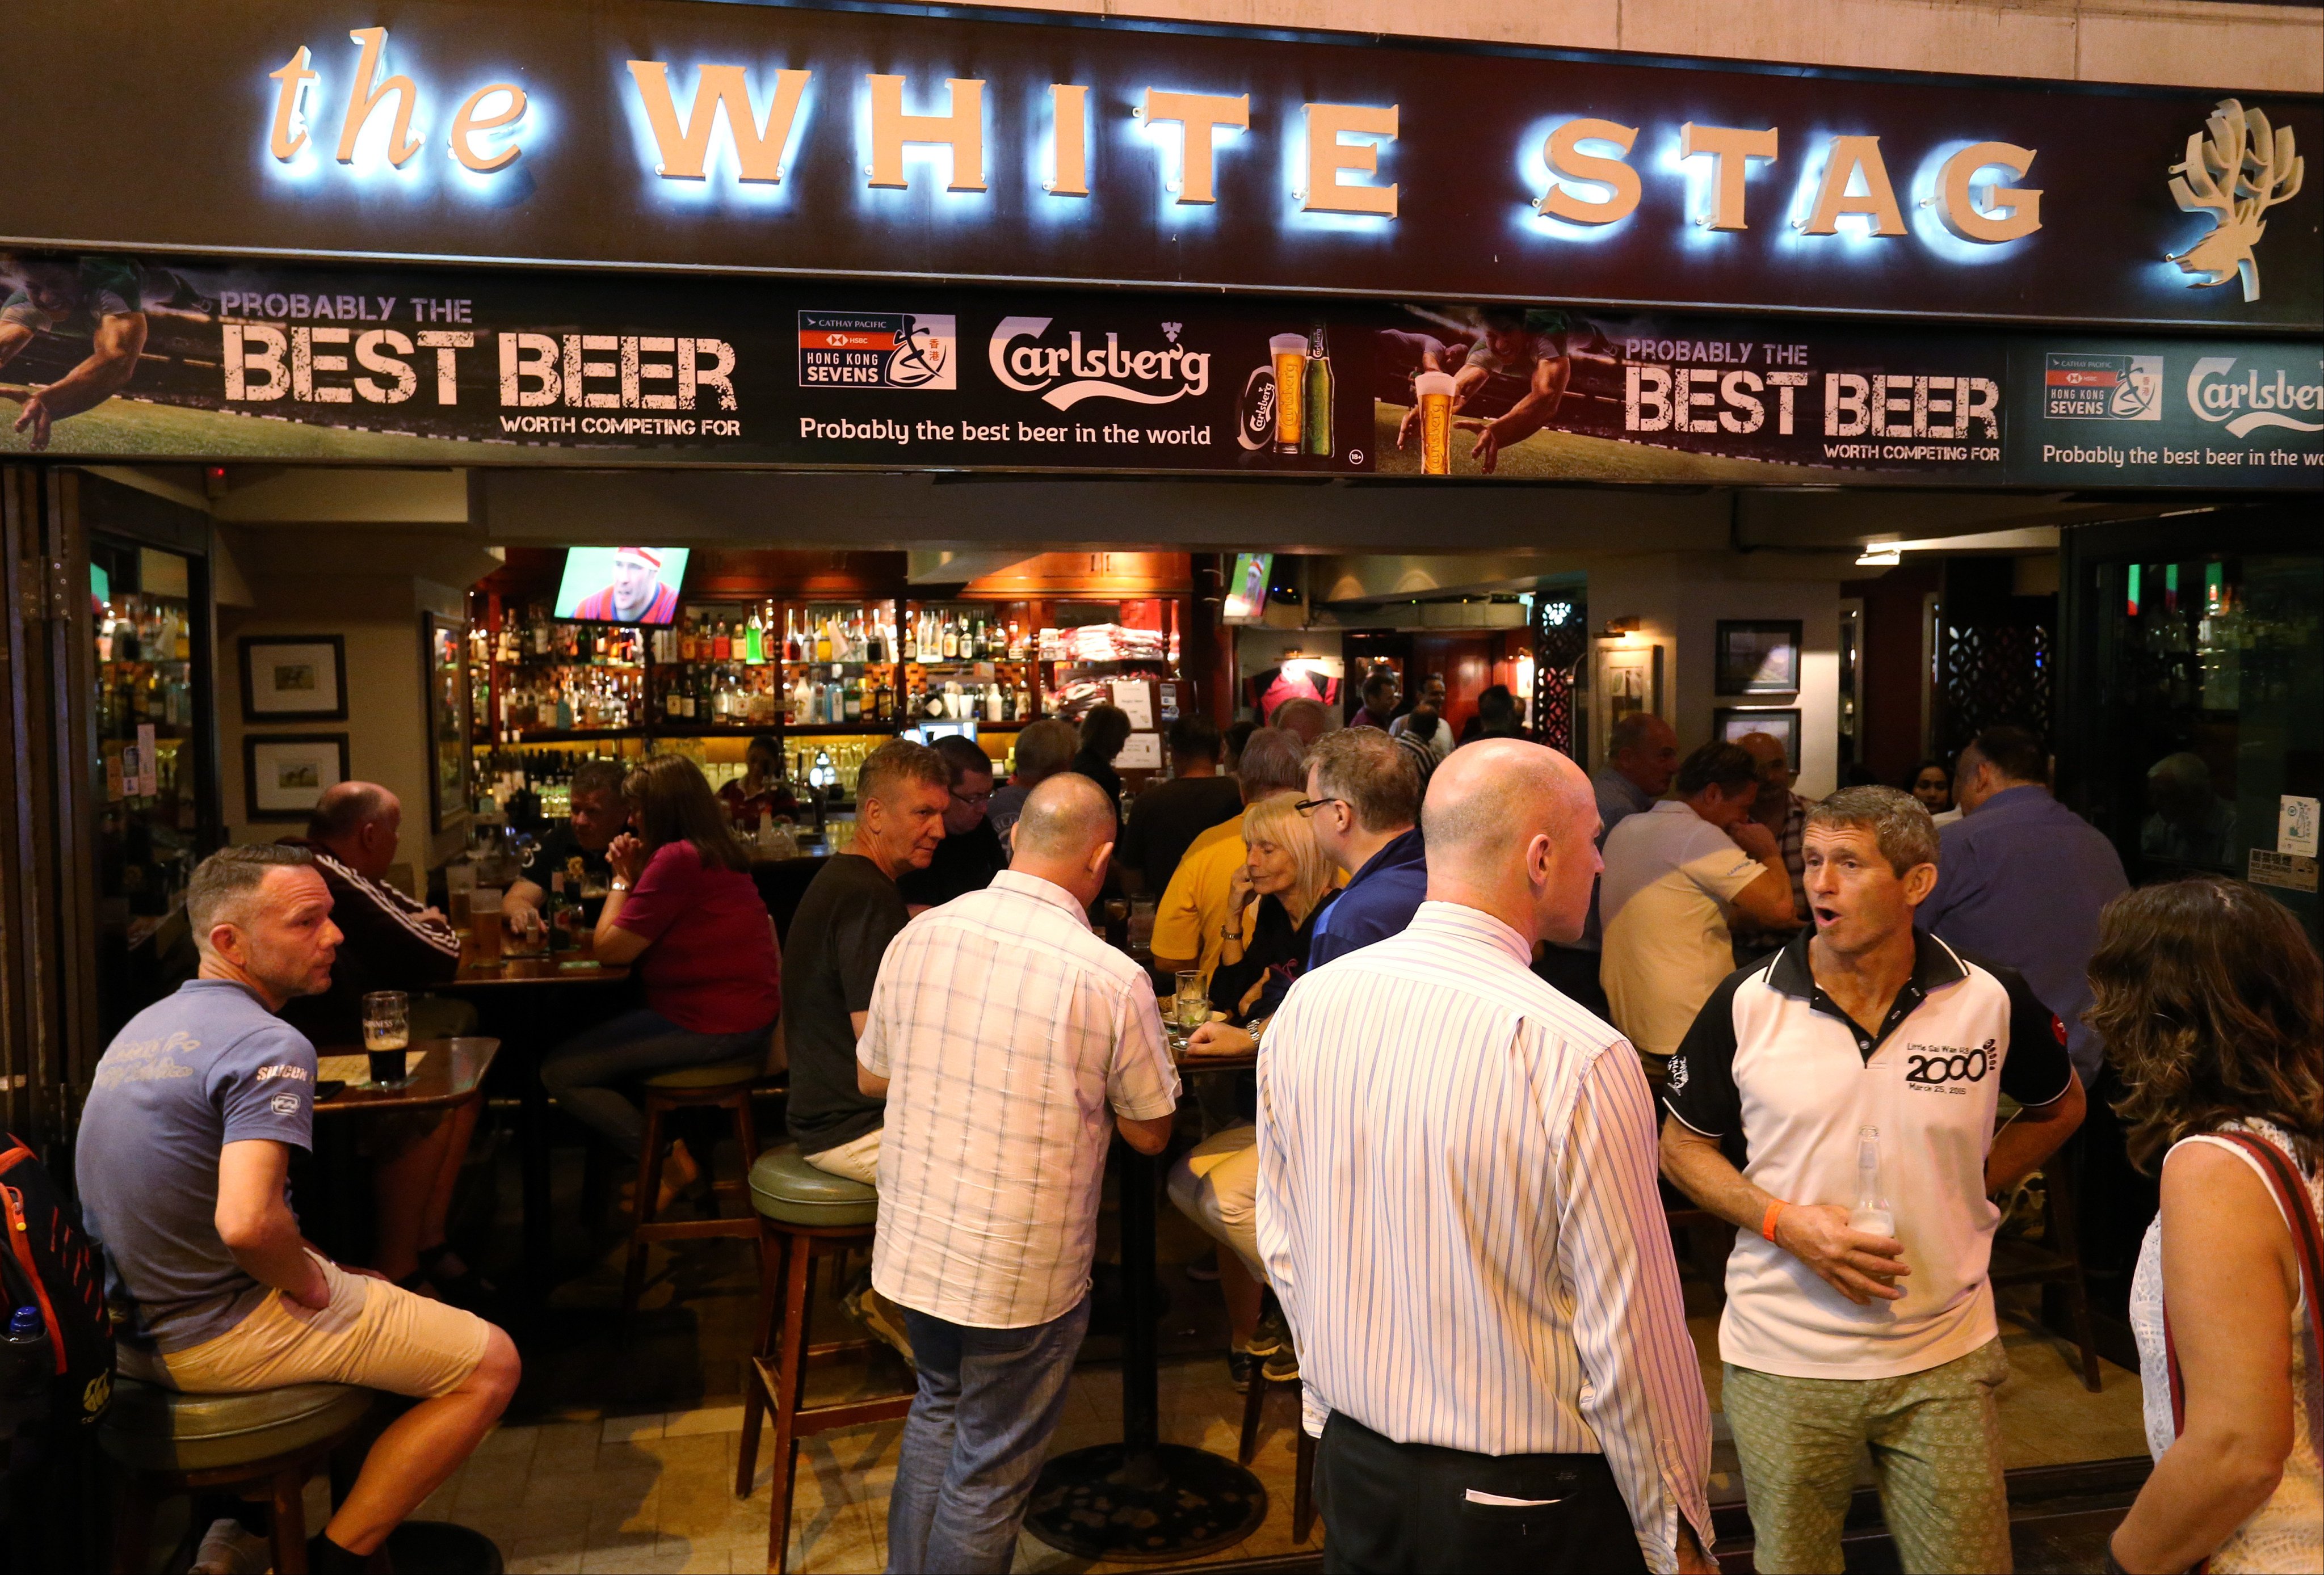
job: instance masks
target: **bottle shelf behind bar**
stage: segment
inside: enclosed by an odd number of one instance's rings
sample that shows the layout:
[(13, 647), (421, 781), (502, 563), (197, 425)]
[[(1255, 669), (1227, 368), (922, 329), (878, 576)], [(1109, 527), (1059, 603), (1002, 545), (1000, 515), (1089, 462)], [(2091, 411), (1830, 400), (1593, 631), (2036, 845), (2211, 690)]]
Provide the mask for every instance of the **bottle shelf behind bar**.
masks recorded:
[(927, 722), (973, 721), (982, 728), (1016, 728), (1046, 714), (1076, 714), (1102, 696), (1107, 679), (1137, 671), (1165, 679), (1176, 677), (1176, 633), (1106, 624), (1062, 629), (1037, 626), (1031, 603), (779, 602), (774, 599), (687, 601), (673, 625), (653, 629), (555, 621), (540, 603), (504, 612), (496, 603), (474, 623), (475, 745), (769, 735), (883, 735)]

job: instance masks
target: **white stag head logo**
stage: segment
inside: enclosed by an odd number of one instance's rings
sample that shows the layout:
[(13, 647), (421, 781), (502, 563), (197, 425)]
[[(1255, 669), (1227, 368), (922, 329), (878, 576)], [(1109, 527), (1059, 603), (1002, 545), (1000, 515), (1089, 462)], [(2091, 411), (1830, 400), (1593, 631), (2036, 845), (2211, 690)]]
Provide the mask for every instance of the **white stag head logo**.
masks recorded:
[(2206, 132), (2189, 137), (2184, 161), (2172, 166), (2169, 189), (2181, 211), (2209, 214), (2214, 227), (2187, 252), (2168, 256), (2184, 272), (2206, 276), (2191, 281), (2200, 286), (2217, 286), (2240, 275), (2246, 303), (2260, 299), (2259, 273), (2254, 252), (2266, 229), (2262, 214), (2299, 193), (2303, 180), (2305, 160), (2295, 155), (2293, 131), (2272, 127), (2263, 110), (2246, 111), (2236, 99), (2222, 100), (2206, 122)]

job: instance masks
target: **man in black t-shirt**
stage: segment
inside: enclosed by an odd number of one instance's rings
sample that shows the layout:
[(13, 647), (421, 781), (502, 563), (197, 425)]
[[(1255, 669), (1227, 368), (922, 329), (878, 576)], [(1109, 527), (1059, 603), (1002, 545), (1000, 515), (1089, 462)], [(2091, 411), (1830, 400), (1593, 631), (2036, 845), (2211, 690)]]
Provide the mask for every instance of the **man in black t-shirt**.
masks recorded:
[(984, 889), (1009, 861), (988, 813), (994, 793), (994, 762), (975, 741), (954, 734), (936, 739), (932, 748), (945, 761), (950, 776), (949, 797), (945, 814), (945, 835), (926, 869), (903, 870), (895, 884), (913, 915), (967, 893)]
[(875, 1185), (884, 1101), (860, 1088), (856, 1050), (883, 953), (911, 916), (896, 881), (908, 871), (927, 869), (945, 834), (945, 815), (951, 799), (949, 768), (936, 750), (898, 739), (881, 746), (864, 761), (858, 775), (857, 827), (852, 851), (833, 855), (808, 885), (791, 925), (783, 953), (783, 999), (789, 1064), (788, 1129), (808, 1164), (851, 1180)]
[(1222, 741), (1217, 727), (1206, 717), (1188, 713), (1173, 723), (1167, 732), (1173, 778), (1148, 788), (1134, 801), (1114, 862), (1132, 895), (1160, 895), (1194, 840), (1205, 830), (1239, 816), (1243, 806), (1239, 785), (1217, 773)]
[(598, 894), (585, 900), (580, 888), (568, 879), (566, 894), (580, 903), (582, 924), (595, 929), (612, 874), (605, 850), (628, 824), (629, 807), (623, 793), (624, 769), (617, 761), (592, 759), (575, 767), (569, 783), (570, 819), (551, 828), (539, 842), (530, 877), (517, 880), (505, 894), (503, 913), (506, 926), (513, 933), (527, 934), (540, 927), (540, 907), (553, 875), (568, 872), (572, 860), (580, 860), (585, 886)]

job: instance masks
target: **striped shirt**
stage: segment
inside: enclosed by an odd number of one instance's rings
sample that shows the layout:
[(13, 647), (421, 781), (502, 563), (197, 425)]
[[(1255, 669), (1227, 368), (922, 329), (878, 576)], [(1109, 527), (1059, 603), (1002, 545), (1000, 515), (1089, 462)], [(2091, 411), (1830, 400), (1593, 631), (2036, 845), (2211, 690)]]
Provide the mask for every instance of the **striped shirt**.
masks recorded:
[(988, 887), (925, 912), (897, 935), (882, 956), (857, 1054), (863, 1067), (890, 1081), (881, 1151), (872, 1283), (890, 1300), (956, 1324), (1017, 1329), (1050, 1322), (1074, 1308), (1089, 1289), (1102, 1173), (1116, 1113), (1143, 1121), (1175, 1110), (1180, 1084), (1165, 1046), (1155, 995), (1141, 968), (1093, 933), (1073, 896), (1050, 882), (1010, 870)]
[(1296, 1331), (1310, 1410), (1337, 1410), (1393, 1440), (1488, 1454), (1602, 1452), (1621, 1488), (1650, 1568), (1673, 1570), (1681, 1515), (1708, 1548), (1709, 1413), (1656, 1185), (1656, 1135), (1650, 1098), (1637, 1057), (1624, 1038), (1529, 972), (1529, 951), (1517, 933), (1481, 910), (1432, 899), (1402, 935), (1340, 958), (1296, 982), (1266, 1035), (1259, 1064), (1258, 1237), (1268, 1272)]

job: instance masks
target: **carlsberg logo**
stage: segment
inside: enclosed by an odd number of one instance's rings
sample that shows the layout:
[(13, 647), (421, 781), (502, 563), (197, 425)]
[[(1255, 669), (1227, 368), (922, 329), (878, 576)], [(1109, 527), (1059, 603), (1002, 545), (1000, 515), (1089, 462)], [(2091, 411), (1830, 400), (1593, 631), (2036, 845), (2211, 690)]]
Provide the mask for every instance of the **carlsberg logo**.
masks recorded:
[(1090, 398), (1111, 398), (1145, 405), (1159, 405), (1204, 394), (1210, 385), (1211, 355), (1186, 349), (1176, 343), (1182, 326), (1172, 322), (1159, 326), (1167, 344), (1155, 348), (1123, 350), (1119, 333), (1107, 332), (1102, 347), (1085, 345), (1083, 331), (1071, 330), (1063, 345), (1047, 342), (1053, 318), (1009, 316), (997, 326), (989, 343), (989, 363), (995, 376), (1008, 388), (1039, 395), (1044, 401), (1061, 410)]
[(2283, 428), (2303, 432), (2324, 432), (2324, 419), (2301, 419), (2290, 412), (2300, 411), (2312, 418), (2324, 418), (2324, 380), (2294, 383), (2281, 367), (2271, 375), (2251, 369), (2237, 376), (2236, 357), (2199, 358), (2190, 373), (2184, 389), (2190, 411), (2206, 421), (2224, 424), (2228, 431), (2240, 438), (2261, 428)]

